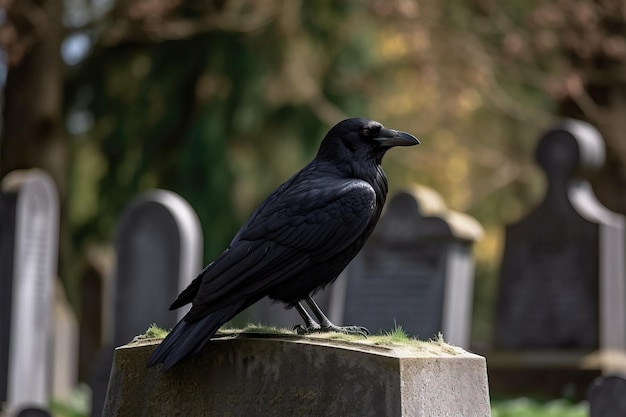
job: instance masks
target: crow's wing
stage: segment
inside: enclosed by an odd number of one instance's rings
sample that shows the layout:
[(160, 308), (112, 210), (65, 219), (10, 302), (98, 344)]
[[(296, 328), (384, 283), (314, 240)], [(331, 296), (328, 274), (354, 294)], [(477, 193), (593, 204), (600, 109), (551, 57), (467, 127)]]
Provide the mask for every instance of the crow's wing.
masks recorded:
[(244, 225), (227, 251), (201, 273), (200, 280), (187, 320), (195, 320), (226, 305), (252, 297), (263, 297), (269, 289), (311, 265), (322, 262), (340, 253), (356, 241), (366, 230), (375, 213), (376, 198), (374, 189), (364, 180), (327, 178), (309, 178), (305, 181), (296, 181), (270, 195)]

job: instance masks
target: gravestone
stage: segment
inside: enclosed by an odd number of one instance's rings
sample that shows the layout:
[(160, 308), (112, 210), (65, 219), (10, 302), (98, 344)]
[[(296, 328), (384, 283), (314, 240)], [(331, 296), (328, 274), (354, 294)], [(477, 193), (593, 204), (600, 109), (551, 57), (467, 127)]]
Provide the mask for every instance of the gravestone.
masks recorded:
[[(398, 194), (389, 201), (387, 209), (365, 247), (333, 284), (313, 296), (333, 323), (365, 326), (374, 333), (391, 330), (398, 323), (409, 333), (427, 339), (442, 331), (448, 342), (468, 348), (473, 284), (473, 258), (471, 254), (472, 243), (483, 234), (482, 228), (476, 221), (468, 216), (448, 210), (438, 193), (424, 187), (416, 187), (411, 191)], [(286, 310), (281, 303), (273, 303), (267, 297), (250, 307), (249, 322), (282, 327), (291, 327), (303, 321), (295, 309)]]
[(52, 415), (47, 410), (40, 408), (28, 408), (21, 410), (17, 415), (17, 417), (51, 417)]
[(53, 348), (52, 373), (53, 377), (52, 384), (52, 395), (55, 401), (66, 403), (71, 399), (71, 396), (78, 384), (79, 330), (78, 322), (73, 310), (66, 297), (65, 291), (61, 282), (57, 280), (55, 288), (55, 296), (53, 310), (54, 321), (53, 334)]
[(381, 343), (384, 338), (376, 337), (364, 338), (355, 336), (342, 340), (331, 339), (324, 335), (300, 337), (287, 334), (242, 334), (235, 331), (227, 335), (215, 337), (195, 356), (183, 361), (164, 373), (160, 365), (148, 369), (144, 364), (161, 340), (145, 339), (117, 348), (103, 415), (107, 417), (126, 416), (200, 416), (207, 417), (238, 416), (270, 416), (415, 417), (463, 416), (480, 417), (490, 415), (489, 394), (485, 359), (444, 343), (409, 340), (391, 344)]
[(49, 400), (51, 370), (52, 302), (54, 295), (54, 283), (57, 275), (59, 208), (57, 192), (53, 181), (47, 173), (39, 169), (12, 171), (2, 181), (2, 249), (1, 261), (3, 300), (0, 332), (4, 341), (0, 359), (2, 386), (0, 402), (5, 402), (10, 415), (23, 407), (46, 408)]
[(113, 337), (113, 345), (118, 346), (127, 343), (139, 334), (143, 334), (150, 324), (154, 323), (163, 328), (172, 328), (186, 313), (185, 308), (172, 313), (168, 310), (169, 306), (180, 292), (185, 289), (201, 269), (202, 238), (199, 220), (190, 205), (175, 193), (163, 190), (155, 190), (140, 196), (123, 213), (117, 229), (116, 246), (117, 265), (114, 279), (115, 295), (115, 315)]
[[(93, 245), (86, 250), (84, 263), (80, 270), (80, 291), (81, 295), (80, 314), (80, 328), (79, 379), (84, 382), (90, 379), (101, 348), (106, 344), (112, 344), (112, 325), (107, 324), (104, 320), (111, 320), (113, 315), (111, 310), (113, 309), (112, 296), (112, 280), (114, 264), (114, 255), (112, 249)], [(109, 334), (105, 334), (105, 329), (109, 329)]]
[(13, 283), (13, 270), (15, 230), (15, 212), (17, 196), (16, 193), (0, 193), (0, 404), (6, 402), (7, 396), (9, 356), (9, 344), (11, 316), (11, 303)]
[(624, 257), (626, 253), (624, 217), (609, 211), (598, 202), (586, 177), (604, 163), (604, 146), (600, 134), (591, 126), (580, 121), (568, 120), (542, 136), (535, 157), (547, 176), (548, 188), (545, 198), (537, 208), (517, 223), (507, 226), (496, 318), (494, 345), (501, 349), (557, 349), (591, 351), (598, 349), (624, 349), (626, 342), (625, 270)]
[[(286, 309), (284, 304), (280, 302), (273, 302), (267, 296), (253, 305), (246, 311), (241, 313), (249, 323), (267, 326), (274, 326), (280, 328), (292, 328), (296, 325), (302, 325), (303, 322), (301, 317), (294, 308)], [(331, 321), (334, 321), (333, 311), (330, 307), (330, 303), (333, 291), (332, 287), (327, 287), (326, 291), (321, 291), (313, 296), (319, 306), (328, 316)]]
[(112, 344), (105, 348), (91, 385), (93, 392), (93, 415), (100, 415), (102, 409), (114, 347), (126, 344), (136, 336), (144, 333), (149, 326), (154, 323), (163, 328), (172, 328), (188, 309), (169, 311), (169, 307), (180, 291), (184, 290), (201, 269), (202, 238), (199, 220), (192, 208), (182, 197), (170, 191), (154, 190), (140, 196), (132, 202), (122, 215), (118, 225), (115, 244), (116, 262), (113, 284), (114, 290), (114, 309), (113, 328), (106, 333), (112, 334)]
[(588, 398), (590, 409), (590, 417), (621, 417), (626, 416), (626, 377), (619, 375), (610, 375), (612, 376), (600, 377), (593, 381), (588, 391)]
[(435, 338), (440, 331), (449, 343), (465, 347), (469, 346), (469, 335), (473, 286), (474, 263), (472, 253), (472, 245), (482, 235), (483, 230), (479, 223), (469, 216), (448, 210), (442, 199), (435, 191), (422, 187), (416, 187), (412, 190), (398, 193), (389, 202), (385, 211), (367, 243), (334, 286), (330, 302), (333, 317), (340, 323), (364, 326), (374, 333), (391, 330), (398, 324), (411, 335), (424, 339)]

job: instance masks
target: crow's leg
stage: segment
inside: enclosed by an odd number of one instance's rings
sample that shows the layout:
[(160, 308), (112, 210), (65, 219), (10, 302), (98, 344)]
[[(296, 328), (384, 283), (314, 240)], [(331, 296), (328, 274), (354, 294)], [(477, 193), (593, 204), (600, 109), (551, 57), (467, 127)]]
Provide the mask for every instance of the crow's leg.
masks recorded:
[(319, 328), (306, 329), (304, 330), (309, 330), (305, 333), (335, 332), (350, 334), (358, 334), (366, 337), (371, 333), (366, 328), (358, 326), (342, 326), (344, 327), (333, 325), (313, 299), (309, 296), (305, 301), (313, 313), (319, 321)]
[(314, 332), (319, 331), (321, 327), (309, 314), (299, 301), (295, 306), (296, 311), (300, 314), (305, 323), (305, 327), (298, 325), (294, 326), (293, 330), (294, 330), (299, 334), (305, 334)]

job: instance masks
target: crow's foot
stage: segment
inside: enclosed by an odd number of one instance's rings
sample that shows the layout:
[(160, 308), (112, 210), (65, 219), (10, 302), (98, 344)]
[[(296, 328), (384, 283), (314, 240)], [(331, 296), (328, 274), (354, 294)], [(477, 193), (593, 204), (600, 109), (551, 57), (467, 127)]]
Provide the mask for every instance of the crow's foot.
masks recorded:
[(304, 335), (318, 333), (326, 333), (335, 332), (339, 333), (348, 334), (360, 335), (366, 337), (371, 333), (365, 327), (355, 326), (338, 326), (331, 324), (326, 326), (312, 326), (304, 327), (300, 325), (295, 325), (294, 330), (300, 335)]

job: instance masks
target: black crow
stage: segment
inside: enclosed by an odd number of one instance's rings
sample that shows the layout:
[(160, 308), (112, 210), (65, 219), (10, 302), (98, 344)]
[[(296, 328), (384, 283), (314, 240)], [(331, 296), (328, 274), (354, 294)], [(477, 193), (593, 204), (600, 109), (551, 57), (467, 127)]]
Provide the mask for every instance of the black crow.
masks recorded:
[[(385, 128), (378, 122), (360, 118), (351, 118), (338, 123), (325, 136), (315, 158), (305, 167), (272, 192), (243, 225), (226, 250), (213, 262), (204, 268), (171, 306), (170, 311), (192, 302), (192, 308), (154, 351), (148, 362), (148, 367), (162, 362), (165, 371), (184, 358), (197, 353), (222, 325), (246, 308), (266, 296), (296, 308), (305, 322), (305, 326), (296, 326), (299, 333), (329, 331), (368, 334), (365, 328), (355, 326), (339, 327), (331, 323), (312, 299), (312, 294), (334, 281), (341, 272), (361, 249), (377, 223), (383, 207), (388, 189), (387, 179), (381, 167), (381, 161), (386, 151), (392, 147), (417, 145), (419, 141), (410, 134)], [(313, 319), (302, 305), (302, 301), (306, 302), (318, 321)]]

